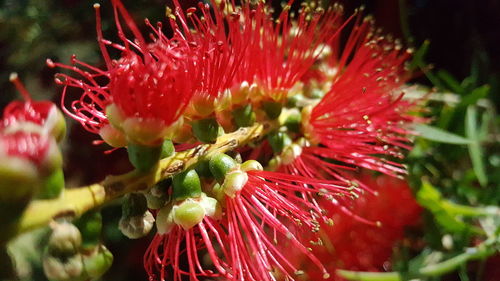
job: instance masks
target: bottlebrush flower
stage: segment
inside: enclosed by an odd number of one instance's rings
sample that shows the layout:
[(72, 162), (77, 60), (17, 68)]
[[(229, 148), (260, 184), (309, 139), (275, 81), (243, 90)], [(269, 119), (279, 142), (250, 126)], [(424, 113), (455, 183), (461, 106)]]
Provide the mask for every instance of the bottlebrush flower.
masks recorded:
[[(146, 43), (138, 28), (120, 1), (113, 1), (116, 25), (122, 44), (113, 43), (104, 39), (102, 35), (99, 4), (94, 5), (96, 12), (98, 41), (106, 66), (105, 71), (77, 60), (74, 55), (71, 60), (72, 66), (65, 65), (47, 60), (48, 65), (52, 67), (56, 66), (71, 70), (80, 77), (76, 78), (65, 74), (59, 74), (56, 79), (57, 83), (64, 85), (63, 96), (63, 106), (67, 100), (67, 90), (69, 86), (83, 90), (80, 98), (71, 102), (70, 109), (63, 107), (64, 112), (81, 123), (89, 131), (95, 133), (101, 133), (103, 128), (109, 131), (103, 133), (118, 139), (120, 133), (109, 129), (109, 123), (113, 124), (113, 128), (122, 132), (132, 141), (139, 144), (153, 145), (161, 141), (164, 136), (169, 133), (168, 128), (176, 123), (182, 115), (194, 91), (195, 87), (197, 69), (189, 43), (177, 34), (168, 39), (161, 31), (161, 25), (156, 28), (151, 26), (153, 33), (153, 43)], [(112, 60), (107, 50), (108, 45), (122, 52), (121, 57), (117, 60)], [(120, 15), (135, 38), (131, 39), (126, 38), (120, 20)]]
[(268, 6), (261, 2), (253, 9), (247, 0), (242, 6), (242, 22), (241, 34), (247, 41), (248, 47), (242, 66), (237, 74), (237, 79), (256, 86), (251, 96), (254, 102), (267, 101), (283, 103), (289, 91), (313, 65), (326, 43), (331, 41), (337, 36), (342, 24), (342, 8), (337, 5), (332, 8), (325, 10), (304, 4), (295, 19), (290, 12), (293, 1), (289, 1), (275, 20)]
[(322, 156), (351, 165), (374, 170), (391, 175), (400, 175), (405, 173), (404, 167), (399, 163), (382, 158), (381, 156), (387, 156), (395, 158), (402, 158), (401, 149), (411, 149), (408, 137), (411, 133), (406, 124), (419, 120), (408, 113), (416, 106), (414, 102), (403, 100), (403, 92), (402, 87), (410, 76), (404, 65), (410, 55), (410, 51), (403, 49), (398, 42), (383, 36), (376, 32), (370, 19), (357, 22), (340, 56), (338, 50), (332, 51), (336, 56), (331, 65), (334, 74), (331, 78), (331, 88), (317, 104), (304, 108), (302, 116), (303, 131), (310, 141), (316, 145), (320, 144), (328, 149), (317, 149), (322, 151)]
[(64, 136), (66, 128), (64, 118), (55, 104), (49, 101), (36, 101), (32, 100), (30, 95), (15, 72), (10, 75), (10, 80), (16, 87), (18, 91), (23, 97), (25, 101), (14, 101), (10, 103), (5, 107), (1, 124), (1, 126), (3, 133), (9, 133), (21, 130), (26, 131), (35, 131), (40, 133), (44, 132), (51, 133), (59, 142)]
[[(388, 265), (384, 265), (390, 260), (393, 249), (397, 242), (403, 240), (405, 228), (418, 224), (420, 215), (422, 209), (415, 200), (407, 183), (404, 181), (383, 175), (375, 178), (366, 174), (361, 177), (361, 180), (371, 187), (378, 195), (367, 194), (354, 201), (350, 209), (358, 215), (369, 221), (380, 221), (380, 226), (369, 225), (354, 219), (337, 208), (324, 205), (327, 212), (326, 215), (331, 217), (334, 222), (333, 226), (324, 225), (319, 232), (319, 241), (316, 236), (303, 237), (307, 240), (311, 240), (313, 253), (321, 259), (329, 271), (333, 272), (337, 269), (342, 269), (362, 271), (381, 271)], [(308, 261), (302, 260), (301, 264), (305, 269), (307, 280), (318, 280), (321, 275), (316, 272), (313, 265), (308, 265)], [(331, 280), (344, 280), (338, 276), (332, 274)]]

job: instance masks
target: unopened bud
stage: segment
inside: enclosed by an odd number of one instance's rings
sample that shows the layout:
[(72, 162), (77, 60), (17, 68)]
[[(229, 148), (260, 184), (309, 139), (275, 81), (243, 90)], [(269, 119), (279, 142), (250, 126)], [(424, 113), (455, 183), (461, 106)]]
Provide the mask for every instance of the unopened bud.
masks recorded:
[(88, 255), (83, 255), (83, 264), (84, 270), (87, 276), (92, 279), (96, 279), (103, 275), (111, 266), (113, 261), (113, 254), (103, 245), (99, 245), (94, 251)]
[(119, 228), (122, 233), (127, 237), (131, 239), (137, 239), (146, 236), (151, 230), (154, 224), (155, 220), (152, 214), (148, 210), (142, 214), (132, 216), (122, 217), (119, 222)]
[(262, 171), (263, 169), (263, 167), (261, 163), (255, 160), (248, 160), (241, 164), (241, 165), (240, 169), (245, 172), (255, 170)]
[(47, 251), (48, 250), (49, 255), (58, 257), (63, 256), (68, 256), (75, 255), (79, 250), (82, 243), (82, 239), (81, 234), (78, 228), (71, 223), (63, 222), (55, 225), (49, 239)]
[(239, 170), (233, 170), (226, 174), (224, 182), (222, 185), (222, 187), (227, 196), (232, 197), (233, 199), (236, 194), (237, 193), (243, 189), (248, 180), (248, 176), (246, 172)]
[(281, 103), (273, 101), (265, 101), (262, 103), (262, 107), (267, 115), (269, 119), (273, 120), (279, 117), (281, 113), (283, 106)]
[(209, 162), (209, 168), (211, 172), (214, 177), (219, 183), (223, 182), (226, 175), (229, 171), (237, 166), (237, 164), (235, 160), (226, 154), (221, 153), (213, 156), (211, 158)]
[(43, 266), (44, 272), (47, 278), (52, 281), (68, 281), (81, 280), (80, 277), (83, 271), (83, 261), (81, 255), (74, 255), (63, 259), (50, 255), (46, 254), (43, 258)]
[(215, 143), (216, 140), (219, 134), (219, 129), (220, 127), (216, 119), (217, 118), (208, 118), (199, 120), (192, 122), (192, 131), (195, 137), (202, 142), (207, 143)]
[(172, 189), (173, 187), (172, 197), (174, 201), (181, 201), (188, 198), (195, 197), (199, 197), (202, 191), (201, 188), (201, 182), (199, 177), (195, 169), (191, 169), (180, 173), (172, 177)]
[(251, 104), (248, 104), (235, 109), (232, 113), (235, 123), (238, 127), (247, 127), (252, 125), (255, 121), (256, 117)]

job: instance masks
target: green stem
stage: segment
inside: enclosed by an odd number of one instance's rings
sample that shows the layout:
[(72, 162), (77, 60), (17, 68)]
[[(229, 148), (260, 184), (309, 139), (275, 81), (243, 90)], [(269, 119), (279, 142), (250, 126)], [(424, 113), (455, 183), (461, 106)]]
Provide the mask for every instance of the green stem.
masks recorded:
[(128, 193), (142, 191), (154, 186), (158, 182), (181, 172), (216, 153), (223, 153), (245, 145), (263, 137), (269, 129), (264, 130), (264, 126), (256, 124), (251, 127), (241, 128), (234, 132), (220, 136), (214, 144), (203, 144), (189, 150), (177, 153), (170, 157), (161, 160), (157, 166), (147, 173), (141, 173), (136, 170), (122, 175), (107, 177), (103, 182), (77, 188), (66, 189), (60, 197), (54, 199), (40, 200), (33, 200), (25, 210), (17, 226), (15, 233), (17, 235), (46, 225), (56, 218), (61, 217), (79, 217), (86, 212), (107, 203)]
[(397, 272), (362, 272), (356, 271), (340, 270), (336, 270), (337, 274), (349, 280), (370, 281), (400, 281), (402, 280), (401, 275)]

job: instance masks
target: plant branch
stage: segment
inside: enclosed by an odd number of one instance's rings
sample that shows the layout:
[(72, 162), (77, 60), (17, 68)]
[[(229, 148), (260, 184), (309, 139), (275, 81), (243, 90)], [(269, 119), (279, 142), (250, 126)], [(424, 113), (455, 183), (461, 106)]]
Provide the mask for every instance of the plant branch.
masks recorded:
[(116, 176), (108, 176), (103, 182), (77, 188), (66, 189), (59, 198), (46, 200), (34, 200), (28, 205), (14, 231), (16, 235), (47, 225), (53, 220), (62, 217), (78, 217), (90, 210), (101, 206), (115, 199), (132, 192), (138, 192), (146, 190), (161, 180), (168, 178), (194, 165), (201, 159), (208, 157), (213, 154), (226, 152), (245, 145), (262, 137), (269, 129), (269, 125), (257, 124), (251, 127), (241, 128), (234, 132), (220, 136), (214, 144), (202, 144), (192, 149), (177, 153), (170, 157), (161, 160), (156, 167), (147, 173), (141, 173), (135, 170), (128, 173)]

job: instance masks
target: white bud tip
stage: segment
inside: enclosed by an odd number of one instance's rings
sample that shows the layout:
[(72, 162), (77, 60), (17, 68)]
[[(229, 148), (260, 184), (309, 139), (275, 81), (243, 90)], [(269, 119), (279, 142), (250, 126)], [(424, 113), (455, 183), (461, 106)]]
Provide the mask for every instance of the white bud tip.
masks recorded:
[(330, 278), (330, 274), (328, 273), (324, 273), (323, 275), (323, 279), (327, 279)]
[(17, 80), (18, 78), (18, 74), (15, 72), (11, 72), (13, 73), (10, 73), (9, 77), (9, 81), (12, 82)]
[(98, 3), (94, 3), (93, 6), (94, 9), (99, 9), (100, 8), (100, 4)]

